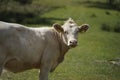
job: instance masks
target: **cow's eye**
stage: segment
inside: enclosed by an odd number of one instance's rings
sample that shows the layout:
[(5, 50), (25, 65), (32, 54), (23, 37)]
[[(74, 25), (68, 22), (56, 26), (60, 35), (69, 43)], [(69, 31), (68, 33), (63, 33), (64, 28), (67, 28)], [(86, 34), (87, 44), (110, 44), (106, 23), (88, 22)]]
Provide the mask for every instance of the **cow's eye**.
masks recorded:
[(75, 34), (76, 32), (76, 34), (79, 33), (79, 30), (76, 30)]
[(70, 29), (71, 28), (74, 26), (70, 25)]
[(63, 32), (66, 34), (68, 34), (68, 31)]

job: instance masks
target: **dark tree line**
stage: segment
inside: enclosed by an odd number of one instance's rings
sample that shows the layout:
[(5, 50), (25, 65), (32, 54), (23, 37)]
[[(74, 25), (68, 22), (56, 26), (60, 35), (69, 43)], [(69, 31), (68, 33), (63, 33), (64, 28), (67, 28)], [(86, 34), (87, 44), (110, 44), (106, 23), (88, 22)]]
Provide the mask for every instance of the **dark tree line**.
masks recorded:
[(112, 6), (112, 7), (117, 9), (120, 10), (120, 0), (108, 0), (108, 2), (107, 0), (108, 4)]
[(34, 5), (33, 0), (0, 0), (0, 21), (13, 22), (19, 23), (23, 23), (27, 24), (28, 23), (32, 23), (36, 22), (36, 21), (38, 18), (38, 16), (48, 10), (49, 10), (49, 7), (48, 7), (44, 5), (35, 4)]
[(21, 4), (31, 4), (32, 2), (32, 0), (0, 0), (0, 3), (6, 3), (13, 2), (17, 2)]

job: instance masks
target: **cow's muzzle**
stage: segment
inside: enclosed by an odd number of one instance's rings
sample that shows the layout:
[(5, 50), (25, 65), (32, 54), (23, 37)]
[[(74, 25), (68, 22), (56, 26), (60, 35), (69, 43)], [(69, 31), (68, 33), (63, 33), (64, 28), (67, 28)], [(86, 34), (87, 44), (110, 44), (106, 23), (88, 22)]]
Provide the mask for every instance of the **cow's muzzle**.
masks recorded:
[(70, 40), (68, 44), (68, 46), (73, 48), (77, 46), (77, 40)]

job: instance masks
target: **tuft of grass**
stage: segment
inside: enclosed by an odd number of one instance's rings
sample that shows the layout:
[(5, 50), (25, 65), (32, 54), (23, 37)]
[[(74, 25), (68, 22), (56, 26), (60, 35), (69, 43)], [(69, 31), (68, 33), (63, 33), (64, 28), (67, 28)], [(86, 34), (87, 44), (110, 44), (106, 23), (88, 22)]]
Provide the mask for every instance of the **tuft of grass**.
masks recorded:
[(113, 27), (108, 24), (103, 23), (101, 26), (101, 29), (104, 31), (109, 31), (107, 32), (113, 31), (119, 33), (120, 31), (120, 23), (118, 21)]
[(117, 22), (114, 28), (115, 33), (116, 32), (119, 32), (120, 34), (120, 22)]
[(106, 31), (110, 31), (111, 30), (110, 26), (104, 23), (103, 23), (101, 27), (102, 30)]

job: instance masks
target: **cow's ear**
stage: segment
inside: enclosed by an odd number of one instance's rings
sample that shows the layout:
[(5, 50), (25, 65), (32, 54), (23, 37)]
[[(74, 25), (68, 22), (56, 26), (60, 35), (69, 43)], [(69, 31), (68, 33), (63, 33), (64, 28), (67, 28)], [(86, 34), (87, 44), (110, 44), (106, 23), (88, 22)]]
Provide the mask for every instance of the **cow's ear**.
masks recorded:
[(84, 24), (79, 27), (79, 32), (85, 32), (89, 29), (89, 25), (88, 24)]
[(64, 31), (60, 24), (54, 23), (56, 24), (53, 24), (54, 29), (58, 31), (59, 32), (64, 32)]

